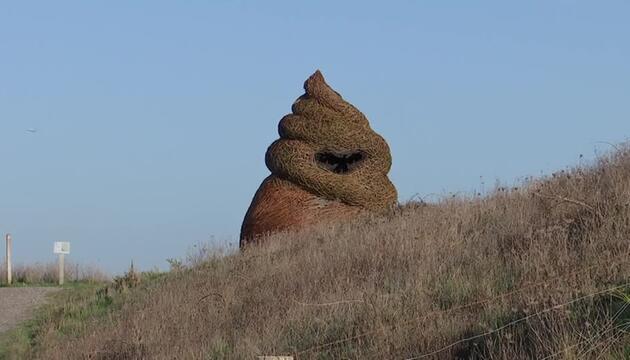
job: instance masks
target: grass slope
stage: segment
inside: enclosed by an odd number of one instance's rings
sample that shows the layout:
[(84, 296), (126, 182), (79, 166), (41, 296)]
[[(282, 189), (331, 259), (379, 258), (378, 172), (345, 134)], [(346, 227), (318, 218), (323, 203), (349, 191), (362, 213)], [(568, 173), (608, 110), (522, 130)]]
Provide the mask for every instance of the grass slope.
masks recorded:
[[(60, 292), (51, 295), (48, 303), (36, 310), (32, 319), (25, 322), (15, 329), (0, 336), (0, 359), (27, 359), (35, 357), (37, 352), (41, 350), (41, 345), (54, 341), (59, 341), (69, 337), (76, 337), (87, 325), (89, 319), (104, 315), (113, 303), (111, 298), (97, 296), (98, 291), (104, 286), (102, 282), (85, 281), (68, 283)], [(28, 286), (23, 283), (17, 286)]]
[(591, 358), (626, 359), (630, 357), (630, 190), (630, 152), (626, 147), (588, 167), (562, 171), (544, 179), (532, 180), (517, 189), (496, 188), (489, 196), (469, 198), (446, 198), (435, 204), (409, 203), (387, 218), (364, 218), (348, 224), (324, 225), (298, 233), (272, 235), (265, 244), (240, 254), (214, 257), (198, 266), (183, 269), (146, 283), (121, 302), (119, 309), (88, 325), (76, 337), (46, 337), (39, 345), (37, 356), (46, 359), (78, 358), (115, 359), (150, 358), (221, 359), (249, 359), (261, 354), (294, 355), (300, 359), (359, 358), (363, 359), (450, 358), (491, 359)]

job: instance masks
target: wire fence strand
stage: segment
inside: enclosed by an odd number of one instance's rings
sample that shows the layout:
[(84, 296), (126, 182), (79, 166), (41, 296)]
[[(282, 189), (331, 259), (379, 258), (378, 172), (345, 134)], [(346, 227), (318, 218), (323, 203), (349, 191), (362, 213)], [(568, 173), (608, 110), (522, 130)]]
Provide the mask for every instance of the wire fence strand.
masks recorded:
[[(602, 261), (611, 269), (614, 267), (626, 264), (630, 264), (630, 259), (626, 254), (622, 254), (606, 261), (600, 260), (595, 261), (590, 265), (577, 270), (558, 275), (541, 281), (526, 284), (516, 289), (491, 297), (486, 298), (458, 306), (452, 307), (448, 309), (432, 311), (419, 318), (409, 319), (397, 325), (405, 327), (427, 319), (435, 315), (446, 314), (495, 302), (502, 299), (521, 293), (527, 290), (547, 285), (553, 282), (581, 274), (602, 266)], [(333, 341), (320, 344), (295, 352), (294, 355), (296, 356), (337, 346), (344, 343), (354, 341), (380, 332), (383, 329), (376, 329)], [(449, 347), (447, 349), (463, 342), (472, 340), (478, 337), (481, 337), (489, 335), (484, 333), (468, 339), (461, 340)], [(604, 290), (603, 293), (621, 288), (630, 285), (630, 283), (624, 285)], [(589, 295), (579, 298), (580, 299), (587, 298)], [(428, 356), (422, 354), (420, 358)], [(444, 351), (445, 349), (438, 351), (438, 353)], [(535, 314), (525, 317), (529, 318)], [(507, 327), (503, 325), (500, 329)]]
[(435, 355), (461, 344), (470, 341), (485, 337), (498, 332), (522, 322), (526, 321), (529, 319), (551, 311), (556, 310), (588, 298), (607, 293), (630, 286), (630, 281), (628, 283), (585, 295), (567, 302), (549, 307), (537, 312), (515, 320), (497, 328), (480, 334), (461, 339), (437, 350), (428, 353), (404, 359), (407, 360), (415, 360), (424, 358)]

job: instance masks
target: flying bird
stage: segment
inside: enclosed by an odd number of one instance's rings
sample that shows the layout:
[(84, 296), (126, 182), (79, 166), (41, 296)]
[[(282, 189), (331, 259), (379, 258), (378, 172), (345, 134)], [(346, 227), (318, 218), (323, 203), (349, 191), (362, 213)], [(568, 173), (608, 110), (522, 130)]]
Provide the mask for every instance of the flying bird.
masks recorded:
[(33, 134), (37, 132), (37, 129), (33, 128), (28, 128), (30, 129), (26, 129), (26, 132), (30, 133), (34, 133)]

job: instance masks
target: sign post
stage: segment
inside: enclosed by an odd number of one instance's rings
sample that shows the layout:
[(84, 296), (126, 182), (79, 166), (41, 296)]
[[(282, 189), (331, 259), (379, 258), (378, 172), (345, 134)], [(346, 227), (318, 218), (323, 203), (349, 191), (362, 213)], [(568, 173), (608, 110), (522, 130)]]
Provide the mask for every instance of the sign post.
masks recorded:
[(12, 246), (12, 239), (11, 234), (6, 234), (6, 267), (7, 285), (11, 285), (12, 281), (12, 264), (11, 260)]
[(70, 242), (54, 242), (54, 254), (58, 254), (59, 274), (59, 285), (64, 285), (64, 256), (70, 253)]

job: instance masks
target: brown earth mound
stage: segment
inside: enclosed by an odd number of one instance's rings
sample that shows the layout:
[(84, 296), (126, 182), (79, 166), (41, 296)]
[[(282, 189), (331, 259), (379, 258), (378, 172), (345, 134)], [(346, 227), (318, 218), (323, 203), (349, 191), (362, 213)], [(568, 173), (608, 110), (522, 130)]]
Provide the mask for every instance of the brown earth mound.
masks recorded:
[(344, 219), (366, 211), (381, 212), (391, 207), (397, 203), (397, 191), (387, 176), (391, 166), (391, 156), (389, 147), (384, 139), (370, 128), (367, 118), (356, 108), (345, 100), (326, 83), (321, 73), (317, 70), (304, 84), (305, 94), (299, 97), (292, 106), (292, 112), (281, 119), (279, 125), (279, 138), (266, 151), (266, 164), (272, 174), (264, 180), (256, 193), (248, 210), (241, 228), (240, 245), (254, 241), (262, 235), (291, 228), (301, 227), (324, 221)]

